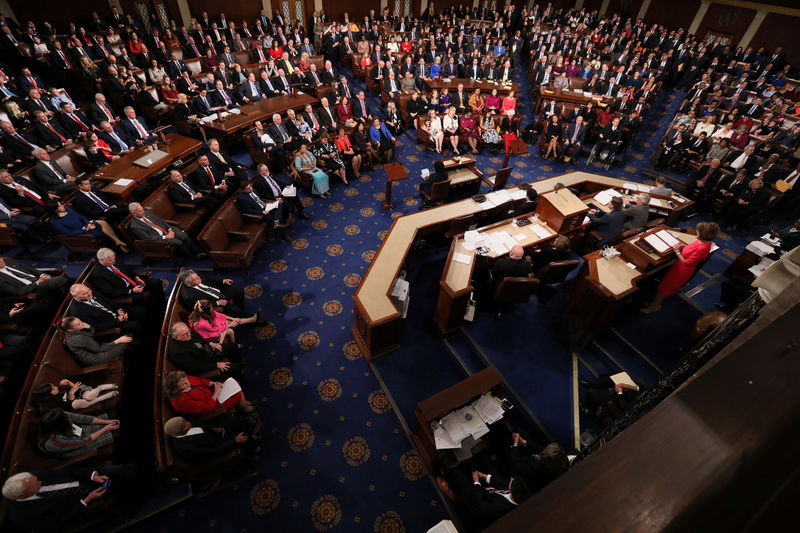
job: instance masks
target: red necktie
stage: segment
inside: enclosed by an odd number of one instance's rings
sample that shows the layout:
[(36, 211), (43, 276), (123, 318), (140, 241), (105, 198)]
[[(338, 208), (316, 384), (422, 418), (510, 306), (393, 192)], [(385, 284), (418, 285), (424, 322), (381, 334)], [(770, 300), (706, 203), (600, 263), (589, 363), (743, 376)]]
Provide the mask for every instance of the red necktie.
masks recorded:
[(136, 282), (126, 275), (120, 271), (120, 270), (113, 266), (110, 267), (110, 269), (119, 276), (132, 286), (137, 286)]
[(319, 129), (319, 124), (316, 118), (312, 112), (310, 115), (312, 119), (313, 123), (315, 129)]
[(149, 225), (154, 228), (160, 231), (161, 233), (166, 234), (167, 230), (152, 222), (146, 218), (142, 216), (142, 220)]
[(363, 115), (363, 116), (365, 119), (367, 115), (364, 101), (362, 99), (361, 104)]
[(35, 81), (32, 76), (28, 76), (29, 80), (32, 84), (35, 87), (33, 88), (39, 89), (38, 85)]
[(60, 138), (62, 142), (63, 142), (67, 139), (60, 134), (48, 123), (47, 125), (48, 129), (49, 129)]
[(212, 172), (210, 168), (211, 167), (205, 167), (210, 179), (213, 186), (216, 186), (215, 180)]
[(23, 192), (25, 196), (26, 196), (38, 204), (44, 206), (45, 202), (40, 198), (39, 198), (26, 188), (23, 188)]
[(113, 116), (107, 108), (103, 105), (100, 106), (106, 115), (109, 120), (113, 120)]
[(71, 66), (69, 62), (63, 52), (64, 51), (59, 50), (59, 53), (64, 61), (67, 69), (71, 68)]

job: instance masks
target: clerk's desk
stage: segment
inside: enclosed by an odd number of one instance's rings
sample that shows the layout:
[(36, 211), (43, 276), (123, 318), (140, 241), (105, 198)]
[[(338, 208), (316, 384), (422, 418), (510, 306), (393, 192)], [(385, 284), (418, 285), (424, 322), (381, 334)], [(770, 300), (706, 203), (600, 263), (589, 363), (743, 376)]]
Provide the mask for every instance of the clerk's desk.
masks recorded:
[[(458, 217), (484, 212), (488, 215), (496, 214), (511, 207), (511, 205), (485, 212), (480, 205), (470, 198), (438, 207), (401, 216), (395, 220), (354, 294), (354, 320), (352, 332), (362, 354), (368, 359), (376, 358), (398, 348), (401, 341), (402, 315), (389, 296), (391, 290), (408, 252), (417, 237), (448, 228), (450, 221)], [(568, 187), (602, 189), (612, 187), (624, 187), (625, 180), (584, 172), (571, 172), (563, 175), (537, 181), (530, 184), (540, 195), (553, 190), (559, 182)]]
[[(695, 203), (692, 200), (679, 194), (675, 193), (670, 197), (658, 195), (654, 195), (649, 192), (650, 187), (641, 184), (637, 184), (639, 190), (632, 190), (628, 187), (615, 187), (614, 190), (621, 193), (628, 191), (628, 195), (635, 195), (639, 192), (645, 192), (651, 195), (650, 208), (651, 216), (664, 217), (664, 224), (671, 226), (676, 225), (682, 219), (684, 210), (685, 210)], [(593, 206), (607, 213), (611, 211), (610, 204), (602, 204), (596, 201), (592, 201), (595, 193), (591, 192), (582, 196), (582, 199)]]
[(475, 157), (470, 155), (457, 156), (442, 160), (450, 185), (451, 194), (455, 191), (460, 191), (472, 195), (478, 194), (480, 187), (483, 173), (475, 167)]
[(628, 299), (638, 288), (638, 282), (672, 265), (676, 260), (676, 254), (671, 251), (664, 255), (647, 252), (638, 246), (639, 241), (649, 234), (664, 230), (687, 245), (696, 240), (697, 236), (661, 226), (652, 229), (626, 239), (616, 246), (622, 254), (609, 260), (605, 259), (599, 250), (584, 256), (584, 262), (569, 292), (568, 319), (581, 331), (581, 338), (585, 340), (608, 327), (618, 311), (627, 304)]

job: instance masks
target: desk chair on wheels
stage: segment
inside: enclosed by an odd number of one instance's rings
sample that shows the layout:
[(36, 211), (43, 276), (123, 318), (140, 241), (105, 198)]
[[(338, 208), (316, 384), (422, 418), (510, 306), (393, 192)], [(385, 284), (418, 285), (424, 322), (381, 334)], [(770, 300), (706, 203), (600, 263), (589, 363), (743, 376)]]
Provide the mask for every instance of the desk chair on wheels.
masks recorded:
[(541, 282), (532, 274), (527, 277), (506, 277), (499, 283), (494, 291), (494, 301), (498, 307), (496, 318), (501, 318), (504, 312), (509, 312), (516, 318), (522, 320), (521, 316), (514, 307), (514, 303), (527, 303), (532, 295), (537, 294)]

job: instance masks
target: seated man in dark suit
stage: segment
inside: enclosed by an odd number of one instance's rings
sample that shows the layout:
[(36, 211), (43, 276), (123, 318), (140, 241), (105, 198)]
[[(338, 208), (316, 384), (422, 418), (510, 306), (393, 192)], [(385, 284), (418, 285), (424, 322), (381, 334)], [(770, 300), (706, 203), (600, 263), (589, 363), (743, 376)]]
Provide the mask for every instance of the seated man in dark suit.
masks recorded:
[(270, 208), (269, 204), (274, 202), (270, 202), (263, 199), (254, 191), (252, 185), (248, 183), (242, 190), (237, 197), (237, 203), (241, 212), (252, 215), (261, 216), (264, 221), (275, 222), (274, 228), (287, 227), (287, 224), (283, 223), (284, 217), (282, 214), (283, 208), (282, 201), (278, 201), (276, 206)]
[(588, 217), (592, 223), (591, 230), (597, 232), (600, 236), (600, 240), (596, 243), (596, 247), (602, 247), (612, 239), (617, 236), (622, 232), (626, 217), (622, 210), (623, 205), (623, 201), (621, 197), (614, 197), (611, 202), (612, 212), (606, 213), (593, 209), (589, 210)]
[(238, 347), (235, 343), (224, 343), (210, 342), (192, 330), (183, 322), (176, 322), (170, 329), (170, 337), (167, 352), (169, 360), (179, 369), (196, 376), (215, 371), (240, 378), (243, 368), (242, 358)]
[(515, 509), (531, 495), (531, 490), (522, 478), (512, 478), (508, 480), (495, 473), (486, 474), (476, 470), (472, 472), (471, 480), (461, 468), (455, 468), (448, 476), (449, 486), (457, 496), (463, 500), (471, 515), (479, 522), (481, 527), (485, 527), (491, 524), (504, 515)]
[(509, 214), (513, 217), (520, 217), (525, 215), (532, 216), (538, 205), (538, 192), (532, 187), (526, 191), (526, 201), (515, 209), (509, 210)]
[(285, 153), (282, 147), (277, 144), (268, 131), (263, 126), (260, 120), (254, 123), (254, 129), (251, 135), (253, 146), (259, 151), (269, 155), (272, 168), (284, 169), (286, 165)]
[(10, 122), (4, 121), (0, 123), (3, 133), (2, 142), (5, 147), (11, 149), (15, 152), (24, 156), (30, 156), (33, 150), (40, 147), (39, 145), (40, 141), (28, 133), (16, 130)]
[(119, 115), (113, 107), (106, 100), (105, 96), (101, 93), (97, 93), (95, 96), (95, 101), (90, 104), (87, 113), (90, 120), (99, 126), (102, 121), (116, 122), (119, 121)]
[(44, 148), (40, 148), (34, 151), (34, 155), (38, 160), (33, 169), (33, 174), (39, 184), (50, 192), (52, 192), (62, 197), (74, 190), (76, 177), (70, 176), (60, 167), (56, 161), (51, 159), (50, 154)]
[(238, 107), (238, 103), (229, 89), (225, 88), (223, 82), (219, 80), (215, 81), (215, 89), (211, 94), (212, 104), (216, 107), (225, 109), (229, 109)]
[(294, 196), (284, 196), (283, 190), (293, 183), (280, 180), (271, 174), (266, 164), (260, 164), (258, 167), (258, 172), (253, 181), (253, 188), (258, 193), (259, 197), (269, 202), (278, 200), (282, 203), (281, 216), (281, 223), (286, 223), (289, 215), (292, 211), (296, 212), (298, 217), (305, 219), (309, 218), (305, 212), (301, 201), (296, 191)]
[(533, 271), (536, 272), (541, 268), (552, 262), (564, 261), (569, 259), (571, 242), (567, 237), (561, 235), (555, 239), (552, 243), (535, 250), (531, 255), (531, 262), (533, 266)]
[(219, 418), (209, 422), (193, 425), (187, 420), (181, 417), (175, 417), (168, 420), (164, 426), (164, 433), (171, 437), (171, 443), (177, 455), (187, 461), (200, 464), (217, 459), (234, 449), (241, 446), (252, 449), (257, 447), (257, 440), (252, 427), (246, 418), (239, 416), (235, 416), (227, 418)]
[(444, 168), (444, 163), (441, 161), (434, 161), (434, 167), (435, 171), (429, 174), (420, 186), (419, 189), (420, 197), (424, 199), (423, 193), (429, 195), (430, 195), (432, 188), (434, 184), (448, 180), (448, 174)]
[(494, 288), (498, 287), (504, 278), (509, 277), (528, 277), (532, 270), (530, 258), (524, 257), (524, 250), (521, 245), (517, 245), (512, 248), (507, 257), (501, 257), (496, 260), (492, 266), (491, 273), (492, 283)]
[(38, 219), (34, 216), (22, 213), (19, 208), (14, 208), (6, 204), (0, 196), (0, 224), (4, 224), (12, 229), (20, 238), (27, 239), (37, 242), (47, 242), (50, 237), (40, 227)]
[(28, 294), (36, 294), (46, 299), (59, 300), (63, 299), (72, 280), (66, 276), (60, 275), (51, 276), (38, 270), (24, 265), (9, 257), (0, 257), (0, 295), (13, 299)]
[(763, 186), (763, 181), (757, 178), (750, 181), (747, 187), (743, 189), (735, 200), (727, 204), (720, 214), (720, 219), (728, 224), (732, 228), (736, 228), (739, 223), (745, 219), (761, 211), (768, 203), (770, 198), (770, 194)]
[(51, 122), (48, 116), (39, 110), (34, 113), (35, 120), (33, 122), (34, 131), (41, 142), (48, 150), (52, 151), (63, 146), (70, 146), (73, 142), (67, 133), (60, 128), (57, 124)]
[(117, 226), (130, 213), (126, 207), (116, 205), (106, 197), (104, 193), (92, 187), (90, 178), (86, 176), (76, 178), (75, 183), (77, 187), (77, 191), (71, 200), (72, 207), (79, 213), (91, 220), (101, 218), (106, 220), (113, 226)]
[(107, 143), (112, 151), (119, 154), (124, 154), (130, 152), (134, 147), (134, 141), (127, 137), (127, 135), (117, 127), (114, 127), (110, 122), (103, 120), (100, 124), (101, 131), (98, 136), (101, 140)]
[(61, 113), (59, 117), (59, 121), (64, 131), (73, 138), (84, 138), (92, 131), (93, 126), (90, 120), (80, 111), (74, 109), (72, 105), (67, 102), (60, 103)]
[(174, 169), (170, 171), (170, 182), (167, 188), (168, 193), (173, 202), (186, 203), (191, 204), (199, 208), (207, 208), (209, 214), (213, 214), (220, 207), (221, 203), (219, 199), (212, 194), (205, 195), (201, 192), (194, 189), (183, 179), (183, 175), (177, 170)]
[(128, 207), (133, 216), (129, 224), (129, 229), (136, 239), (143, 240), (162, 240), (173, 246), (180, 253), (186, 256), (199, 259), (207, 257), (207, 255), (189, 235), (181, 229), (171, 225), (150, 212), (145, 210), (142, 205), (136, 202), (131, 202)]
[(201, 87), (197, 97), (192, 104), (195, 111), (199, 116), (204, 117), (214, 113), (218, 108), (214, 100), (209, 95), (205, 87)]
[(194, 189), (204, 192), (207, 195), (211, 195), (221, 200), (231, 195), (236, 188), (236, 184), (229, 185), (223, 173), (212, 165), (208, 155), (201, 155), (198, 159), (198, 165), (189, 178), (190, 183)]
[(54, 193), (46, 191), (45, 189), (27, 179), (20, 176), (16, 177), (12, 177), (10, 173), (6, 171), (0, 171), (0, 197), (7, 206), (25, 211), (29, 211), (35, 218), (40, 218), (48, 212), (54, 211), (56, 209), (59, 196)]
[(244, 290), (234, 286), (232, 279), (226, 278), (222, 279), (209, 275), (202, 278), (193, 270), (184, 270), (181, 274), (182, 285), (179, 294), (181, 303), (188, 309), (193, 308), (196, 302), (202, 299), (208, 300), (217, 307), (221, 307), (225, 314), (237, 318), (244, 318)]
[(99, 265), (93, 268), (89, 279), (92, 285), (98, 292), (110, 299), (131, 297), (134, 306), (145, 306), (149, 310), (156, 311), (165, 307), (166, 303), (163, 286), (160, 280), (151, 278), (146, 274), (137, 274), (123, 263), (117, 260), (115, 252), (108, 248), (100, 248), (96, 255)]
[(178, 59), (176, 54), (174, 52), (170, 54), (169, 61), (166, 66), (166, 71), (169, 76), (173, 79), (177, 79), (182, 76), (183, 71), (188, 73), (188, 68), (184, 61)]
[(371, 121), (371, 112), (363, 91), (359, 91), (356, 100), (351, 104), (353, 116), (358, 122), (366, 123)]
[(287, 153), (293, 151), (296, 144), (296, 140), (289, 132), (280, 115), (276, 113), (272, 115), (273, 124), (268, 131), (272, 139)]
[(133, 107), (127, 106), (124, 110), (125, 118), (121, 120), (120, 125), (123, 133), (135, 144), (139, 146), (156, 140), (156, 136), (149, 132), (147, 125), (142, 117), (137, 116)]
[(52, 105), (48, 100), (41, 97), (41, 91), (38, 89), (30, 89), (28, 92), (28, 98), (25, 99), (22, 104), (23, 109), (28, 112), (31, 116), (35, 114), (38, 111), (44, 112), (46, 116), (50, 117), (55, 114), (55, 110)]
[(241, 101), (246, 104), (249, 103), (257, 102), (264, 99), (264, 96), (257, 81), (254, 73), (249, 73), (247, 82), (241, 84), (238, 91), (238, 95)]
[(575, 118), (573, 123), (569, 124), (563, 137), (562, 154), (564, 159), (569, 158), (571, 164), (576, 165), (583, 144), (586, 132), (586, 128), (583, 122), (583, 117), (578, 114)]
[(693, 174), (687, 182), (684, 194), (691, 197), (699, 199), (705, 197), (714, 187), (722, 176), (722, 172), (720, 168), (721, 161), (718, 159), (713, 159), (707, 164), (699, 168), (697, 172)]
[(96, 331), (100, 331), (119, 327), (123, 333), (135, 335), (142, 330), (142, 324), (147, 320), (147, 310), (141, 307), (129, 306), (124, 308), (110, 299), (94, 294), (90, 288), (84, 284), (76, 283), (71, 286), (69, 290), (72, 297), (66, 315), (78, 318), (82, 321), (91, 324)]
[(223, 152), (217, 139), (212, 138), (208, 140), (208, 157), (211, 164), (216, 170), (224, 175), (231, 182), (238, 187), (242, 186), (246, 183), (248, 178), (246, 169), (243, 165), (237, 164), (230, 155)]
[(570, 465), (568, 456), (558, 443), (552, 443), (537, 453), (519, 433), (512, 433), (512, 444), (509, 450), (508, 466), (510, 474), (520, 477), (526, 481), (532, 493), (536, 493), (560, 475), (567, 471)]
[[(136, 471), (134, 465), (106, 465), (94, 467), (75, 467), (52, 470), (36, 470), (18, 473), (5, 480), (2, 489), (3, 496), (10, 500), (9, 515), (11, 523), (22, 531), (56, 531), (61, 529), (63, 525), (87, 512), (87, 507), (94, 501), (104, 498), (107, 493), (130, 494), (135, 489)], [(103, 484), (110, 480), (108, 487), (104, 489)]]

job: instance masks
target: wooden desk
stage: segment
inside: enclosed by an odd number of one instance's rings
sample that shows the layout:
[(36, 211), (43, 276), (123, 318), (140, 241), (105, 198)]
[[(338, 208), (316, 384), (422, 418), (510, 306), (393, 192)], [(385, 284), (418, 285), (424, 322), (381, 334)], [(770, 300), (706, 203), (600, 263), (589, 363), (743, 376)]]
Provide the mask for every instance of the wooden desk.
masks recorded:
[[(694, 204), (694, 201), (681, 195), (676, 193), (671, 197), (656, 195), (647, 192), (651, 195), (650, 208), (651, 215), (655, 213), (655, 218), (663, 217), (666, 225), (671, 226), (675, 226), (681, 221), (684, 211)], [(598, 209), (607, 213), (611, 211), (610, 205), (601, 204), (593, 199), (595, 194), (593, 191), (591, 194), (582, 195), (582, 199), (588, 204), (595, 205)], [(629, 189), (626, 187), (618, 188), (612, 188), (621, 193)], [(636, 195), (638, 191), (631, 191), (629, 195)]]
[[(440, 292), (434, 319), (442, 332), (446, 333), (456, 329), (462, 324), (470, 294), (474, 289), (471, 284), (476, 266), (480, 262), (485, 269), (496, 259), (507, 254), (498, 254), (491, 251), (485, 254), (480, 254), (474, 249), (466, 249), (463, 234), (453, 239), (445, 268), (440, 283)], [(506, 231), (518, 244), (527, 249), (539, 246), (555, 238), (559, 234), (542, 220), (530, 216), (532, 223), (526, 226), (520, 227), (513, 223), (513, 219), (503, 221), (478, 230), (482, 234), (489, 234)], [(541, 226), (548, 233), (547, 237), (540, 237), (533, 232), (533, 226)], [(469, 257), (469, 262), (465, 263), (454, 259), (454, 253)], [(521, 241), (515, 237), (520, 236)]]
[(222, 120), (216, 120), (206, 123), (198, 121), (198, 125), (206, 138), (215, 137), (222, 141), (236, 133), (249, 128), (257, 121), (267, 121), (271, 122), (273, 114), (284, 115), (290, 108), (296, 111), (302, 109), (308, 104), (315, 105), (319, 103), (318, 98), (302, 93), (296, 93), (296, 95), (281, 95), (266, 99), (239, 107), (241, 114), (230, 114)]
[(433, 464), (437, 454), (431, 423), (447, 414), (458, 407), (503, 384), (503, 379), (494, 367), (490, 367), (418, 403), (415, 413), (415, 422), (411, 433), (411, 437), (423, 461), (431, 468)]
[[(592, 101), (599, 106), (604, 106), (602, 95), (596, 95), (586, 96), (581, 92), (562, 89), (545, 88), (539, 91), (535, 107), (535, 113), (539, 112), (543, 100), (553, 100), (557, 102), (569, 103), (579, 105), (585, 105)], [(613, 99), (606, 99), (609, 101), (613, 101)]]
[[(628, 299), (638, 288), (639, 281), (671, 265), (675, 260), (675, 254), (671, 252), (663, 257), (644, 251), (635, 244), (645, 234), (639, 234), (628, 239), (617, 246), (622, 254), (606, 261), (599, 250), (584, 256), (585, 261), (569, 292), (568, 318), (580, 329), (582, 339), (587, 340), (595, 334), (607, 328), (620, 309), (627, 303)], [(657, 230), (665, 229), (676, 238), (688, 244), (696, 240), (695, 236), (660, 226)]]
[(404, 166), (400, 163), (395, 161), (383, 165), (387, 175), (386, 180), (386, 185), (385, 200), (382, 205), (383, 209), (390, 210), (394, 208), (394, 207), (391, 201), (391, 193), (394, 182), (404, 180), (408, 178), (408, 173)]
[(461, 189), (466, 189), (468, 194), (473, 195), (477, 194), (479, 191), (483, 173), (475, 167), (475, 160), (474, 156), (465, 156), (452, 157), (442, 161), (448, 174), (448, 178), (450, 182), (450, 190)]
[[(354, 320), (352, 332), (362, 354), (368, 359), (379, 357), (399, 347), (402, 322), (402, 316), (389, 297), (389, 293), (408, 252), (417, 236), (427, 234), (447, 228), (451, 220), (466, 215), (484, 213), (489, 216), (500, 211), (485, 211), (472, 198), (431, 209), (405, 215), (395, 220), (354, 294)], [(552, 190), (558, 182), (568, 187), (592, 186), (599, 190), (610, 187), (619, 187), (625, 184), (624, 180), (583, 172), (572, 172), (531, 183), (540, 195)]]
[(492, 89), (497, 89), (499, 94), (507, 95), (512, 89), (517, 95), (519, 92), (519, 85), (515, 82), (505, 85), (501, 82), (497, 82), (486, 80), (474, 80), (470, 78), (452, 78), (446, 82), (441, 79), (426, 79), (425, 84), (429, 90), (436, 90), (440, 92), (446, 87), (451, 93), (457, 91), (458, 85), (463, 84), (464, 92), (471, 95), (475, 89), (480, 89), (484, 95), (491, 94)]
[[(167, 144), (160, 141), (152, 143), (156, 148), (165, 152), (167, 156), (155, 162), (148, 167), (141, 167), (134, 165), (134, 161), (144, 156), (148, 153), (145, 147), (138, 148), (103, 167), (94, 173), (91, 177), (109, 183), (102, 190), (123, 204), (132, 201), (132, 194), (136, 187), (167, 168), (180, 158), (184, 160), (191, 154), (192, 159), (203, 143), (199, 140), (174, 133), (166, 134)], [(120, 185), (113, 183), (119, 179), (128, 179), (133, 181), (126, 185)]]

